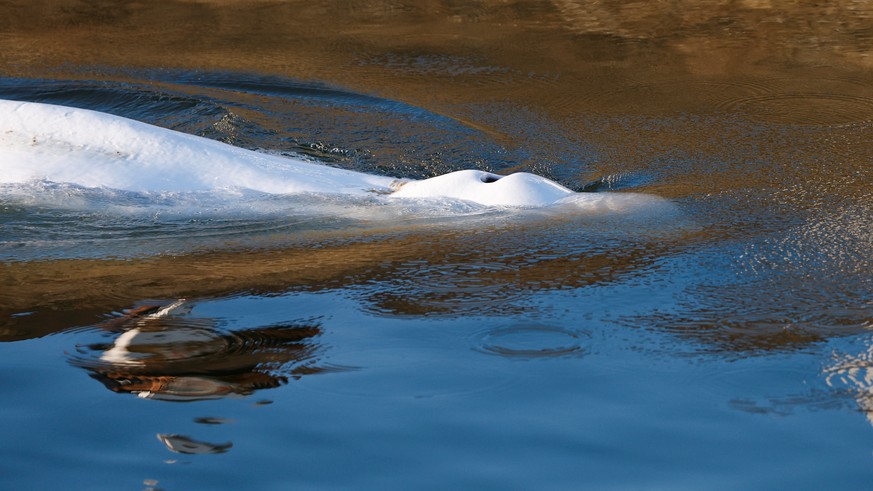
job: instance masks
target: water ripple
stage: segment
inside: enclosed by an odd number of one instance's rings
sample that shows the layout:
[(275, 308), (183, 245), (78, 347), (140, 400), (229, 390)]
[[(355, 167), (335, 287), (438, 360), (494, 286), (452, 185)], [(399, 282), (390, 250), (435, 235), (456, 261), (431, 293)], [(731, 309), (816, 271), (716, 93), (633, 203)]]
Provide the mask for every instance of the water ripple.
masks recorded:
[(770, 94), (734, 100), (724, 106), (724, 109), (738, 112), (762, 121), (781, 124), (817, 126), (841, 126), (868, 122), (873, 120), (873, 98), (846, 94), (818, 93), (782, 93), (780, 94)]
[(575, 357), (583, 355), (588, 350), (583, 344), (590, 336), (585, 332), (552, 326), (538, 325), (518, 325), (514, 326), (494, 328), (479, 332), (472, 337), (474, 350), (487, 354), (516, 359), (529, 359), (567, 357)]

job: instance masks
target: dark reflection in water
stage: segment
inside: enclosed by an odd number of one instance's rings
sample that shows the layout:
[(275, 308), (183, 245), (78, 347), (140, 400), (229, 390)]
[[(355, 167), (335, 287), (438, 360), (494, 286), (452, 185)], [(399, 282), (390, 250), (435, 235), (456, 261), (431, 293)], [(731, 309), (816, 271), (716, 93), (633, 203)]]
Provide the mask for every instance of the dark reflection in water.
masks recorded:
[(168, 449), (173, 452), (192, 455), (225, 453), (234, 445), (230, 442), (218, 444), (195, 440), (185, 435), (169, 434), (157, 434), (158, 440), (165, 444)]
[(81, 346), (71, 363), (90, 372), (93, 377), (114, 392), (134, 394), (143, 398), (183, 402), (252, 395), (257, 390), (274, 388), (286, 383), (289, 377), (296, 378), (329, 370), (317, 366), (314, 358), (317, 347), (311, 340), (321, 333), (317, 323), (307, 324), (275, 325), (260, 328), (223, 332), (209, 319), (184, 316), (182, 311), (191, 306), (182, 300), (167, 305), (143, 306), (95, 327), (115, 336), (111, 343)]

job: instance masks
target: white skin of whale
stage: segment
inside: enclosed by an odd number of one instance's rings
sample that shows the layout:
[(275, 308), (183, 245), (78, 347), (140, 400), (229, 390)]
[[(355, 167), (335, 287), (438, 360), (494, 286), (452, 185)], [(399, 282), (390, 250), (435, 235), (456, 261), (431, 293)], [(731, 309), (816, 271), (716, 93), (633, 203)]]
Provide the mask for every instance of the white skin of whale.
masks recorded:
[[(176, 191), (202, 191), (220, 189), (247, 189), (275, 194), (320, 193), (359, 195), (378, 193), (398, 198), (453, 198), (490, 206), (540, 207), (584, 196), (545, 178), (527, 173), (502, 176), (476, 170), (459, 171), (425, 180), (403, 180), (340, 169), (295, 158), (247, 150), (216, 141), (90, 110), (38, 103), (0, 100), (0, 184), (24, 183), (39, 180), (139, 192)], [(585, 192), (584, 199), (611, 206), (616, 199)]]

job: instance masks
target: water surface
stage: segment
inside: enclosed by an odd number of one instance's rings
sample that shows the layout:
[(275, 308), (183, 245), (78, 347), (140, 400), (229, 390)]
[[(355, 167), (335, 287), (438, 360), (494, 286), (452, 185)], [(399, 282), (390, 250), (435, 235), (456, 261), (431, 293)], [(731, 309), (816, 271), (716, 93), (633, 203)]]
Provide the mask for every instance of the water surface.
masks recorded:
[(377, 200), (227, 193), (129, 193), (46, 182), (0, 187), (0, 386), (6, 389), (0, 416), (4, 444), (0, 482), (7, 488), (157, 489), (417, 488), (546, 489), (864, 489), (873, 478), (873, 406), (870, 383), (873, 316), (873, 135), (872, 11), (862, 3), (772, 5), (768, 2), (525, 2), (295, 2), (225, 1), (128, 4), (60, 0), (0, 6), (0, 97), (95, 109), (257, 150), (303, 156), (347, 169), (417, 179), (465, 168), (535, 172), (585, 192), (642, 192), (669, 199), (670, 207), (619, 214), (494, 209), (457, 203), (387, 206)]

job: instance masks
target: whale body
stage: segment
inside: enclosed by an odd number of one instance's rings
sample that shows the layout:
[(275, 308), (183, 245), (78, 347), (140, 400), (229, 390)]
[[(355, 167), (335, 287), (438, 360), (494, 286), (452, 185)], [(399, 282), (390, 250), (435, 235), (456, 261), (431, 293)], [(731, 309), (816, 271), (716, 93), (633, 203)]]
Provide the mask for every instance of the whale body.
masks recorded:
[(41, 103), (0, 100), (0, 184), (26, 183), (40, 180), (73, 184), (89, 188), (105, 188), (138, 192), (203, 191), (221, 189), (244, 189), (276, 194), (317, 193), (356, 195), (384, 194), (391, 198), (446, 198), (464, 200), (487, 206), (542, 207), (562, 202), (583, 200), (611, 205), (619, 198), (607, 198), (605, 194), (577, 193), (551, 180), (530, 173), (519, 173), (503, 176), (476, 170), (464, 170), (422, 180), (405, 180), (341, 169), (296, 158), (244, 149), (220, 142), (96, 111)]
[(375, 190), (389, 192), (394, 179), (355, 172), (285, 157), (247, 150), (220, 142), (151, 125), (121, 117), (89, 110), (47, 104), (1, 100), (0, 109), (0, 183), (18, 183), (39, 180), (77, 184), (86, 187), (102, 187), (130, 191), (200, 191), (230, 188), (248, 189), (270, 193), (296, 193), (309, 192), (359, 194)]

